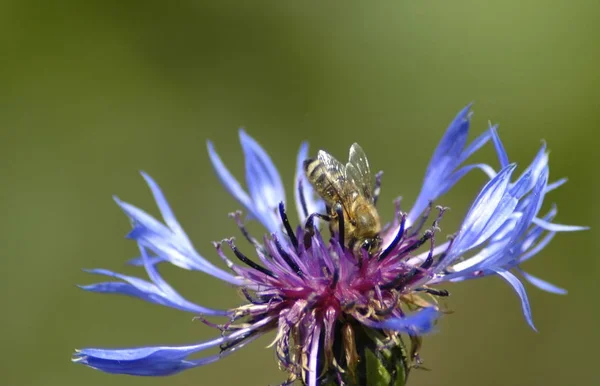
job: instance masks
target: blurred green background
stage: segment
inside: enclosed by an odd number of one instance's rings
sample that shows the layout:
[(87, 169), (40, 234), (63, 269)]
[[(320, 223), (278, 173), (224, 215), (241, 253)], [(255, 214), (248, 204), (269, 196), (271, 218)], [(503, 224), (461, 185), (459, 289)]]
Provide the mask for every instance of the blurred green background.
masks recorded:
[[(290, 187), (299, 141), (309, 139), (313, 151), (321, 146), (343, 159), (351, 142), (362, 143), (375, 169), (385, 169), (382, 212), (387, 221), (392, 217), (392, 199), (403, 194), (408, 205), (416, 196), (431, 152), (458, 109), (475, 100), (473, 128), (478, 135), (490, 120), (500, 123), (500, 132), (512, 160), (528, 163), (544, 138), (550, 146), (552, 178), (568, 176), (571, 182), (547, 198), (559, 204), (558, 222), (598, 227), (598, 132), (600, 100), (599, 2), (589, 1), (425, 1), (349, 2), (284, 0), (271, 2), (131, 1), (46, 2), (42, 1), (5, 1), (0, 4), (0, 166), (1, 260), (0, 385), (268, 385), (285, 379), (276, 368), (274, 352), (265, 338), (219, 363), (169, 378), (138, 378), (108, 375), (69, 363), (73, 348), (89, 346), (127, 346), (197, 342), (215, 334), (183, 313), (128, 298), (84, 293), (74, 286), (98, 280), (80, 269), (98, 267), (143, 275), (143, 271), (123, 264), (137, 253), (133, 243), (123, 238), (130, 224), (111, 199), (112, 193), (155, 214), (155, 206), (138, 170), (148, 171), (160, 184), (200, 253), (218, 263), (210, 242), (238, 233), (227, 213), (239, 207), (218, 184), (207, 159), (205, 141), (211, 138), (231, 171), (243, 178), (243, 163), (236, 130), (243, 125), (269, 152)], [(568, 296), (556, 296), (528, 287), (538, 334), (525, 324), (515, 293), (497, 277), (447, 287), (452, 293), (446, 304), (456, 312), (442, 319), (440, 332), (426, 339), (423, 356), (430, 371), (415, 371), (409, 385), (562, 385), (575, 381), (598, 385), (598, 238), (592, 232), (563, 234), (525, 267), (532, 273), (568, 289)], [(229, 307), (242, 303), (234, 290), (207, 276), (171, 268), (161, 271), (185, 296), (206, 306)], [(485, 177), (474, 172), (438, 203), (454, 208), (443, 220), (443, 233), (452, 234)], [(476, 159), (497, 164), (489, 145)]]

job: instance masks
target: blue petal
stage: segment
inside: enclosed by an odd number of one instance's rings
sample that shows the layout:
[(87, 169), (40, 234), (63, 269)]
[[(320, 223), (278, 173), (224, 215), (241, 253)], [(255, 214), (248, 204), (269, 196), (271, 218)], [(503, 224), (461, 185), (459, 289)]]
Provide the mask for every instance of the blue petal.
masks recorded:
[(233, 347), (240, 348), (247, 342), (256, 339), (261, 333), (248, 336), (250, 332), (258, 330), (271, 322), (274, 318), (264, 318), (249, 327), (239, 330), (227, 336), (223, 336), (200, 344), (183, 346), (161, 346), (120, 349), (106, 349), (88, 348), (76, 351), (73, 357), (73, 362), (83, 364), (107, 373), (143, 376), (162, 376), (171, 375), (198, 366), (213, 362), (236, 350), (231, 349), (218, 355), (192, 360), (185, 359), (189, 356), (224, 343), (232, 342), (238, 339), (243, 339), (242, 343), (238, 343)]
[(186, 242), (191, 244), (185, 233), (183, 229), (177, 220), (158, 184), (145, 172), (141, 172), (143, 177), (150, 188), (158, 207), (165, 222), (170, 229), (184, 239)]
[[(141, 257), (137, 257), (131, 259), (127, 261), (127, 264), (133, 266), (144, 266), (144, 259)], [(159, 263), (167, 261), (167, 260), (161, 257), (153, 256), (148, 258), (149, 263), (153, 265), (159, 264)]]
[(462, 153), (457, 163), (460, 164), (467, 160), (469, 157), (477, 151), (489, 141), (492, 135), (491, 131), (488, 130), (478, 136)]
[(246, 180), (249, 191), (254, 204), (255, 211), (260, 215), (259, 219), (261, 219), (266, 228), (273, 233), (279, 231), (281, 227), (277, 209), (280, 202), (285, 202), (285, 194), (282, 182), (274, 164), (268, 155), (260, 145), (243, 130), (240, 130), (239, 134), (242, 147), (245, 157)]
[(444, 168), (453, 163), (453, 161), (459, 157), (466, 143), (469, 128), (470, 124), (469, 113), (472, 104), (469, 104), (459, 112), (449, 126), (433, 154), (431, 161), (426, 171), (426, 179), (429, 174), (435, 173), (437, 169)]
[(245, 192), (239, 183), (227, 169), (214, 149), (212, 142), (208, 141), (208, 150), (210, 159), (220, 180), (228, 191), (241, 203), (251, 216), (257, 219), (272, 233), (278, 232), (282, 229), (277, 212), (279, 202), (285, 201), (285, 194), (281, 180), (271, 159), (258, 143), (240, 129), (240, 139), (245, 157), (246, 179), (250, 195)]
[[(457, 279), (461, 277), (468, 278), (477, 270), (493, 270), (497, 268), (507, 269), (517, 264), (519, 256), (524, 252), (522, 248), (526, 238), (524, 237), (532, 219), (539, 210), (544, 196), (544, 190), (547, 179), (547, 167), (542, 174), (538, 175), (539, 179), (533, 192), (522, 201), (518, 202), (517, 197), (513, 196), (514, 191), (522, 191), (520, 184), (515, 184), (509, 187), (495, 208), (491, 207), (487, 214), (490, 218), (486, 218), (483, 211), (476, 219), (486, 223), (484, 228), (479, 235), (475, 233), (472, 237), (461, 238), (460, 233), (457, 239), (458, 244), (479, 245), (488, 240), (489, 244), (476, 255), (457, 264), (452, 268), (457, 272), (448, 276), (447, 280)], [(456, 250), (451, 251), (449, 257), (454, 260), (461, 254), (474, 247), (459, 246)], [(476, 228), (466, 220), (460, 230), (467, 230)], [(529, 186), (527, 179), (531, 176), (531, 172), (520, 178)], [(476, 201), (482, 198), (484, 203), (488, 200), (480, 195)], [(523, 210), (518, 212), (515, 208)]]
[(548, 244), (553, 238), (556, 234), (555, 232), (550, 232), (540, 241), (533, 248), (529, 250), (525, 253), (519, 258), (519, 263), (522, 263), (528, 260), (534, 256), (547, 246)]
[(308, 381), (307, 386), (318, 386), (317, 380), (318, 372), (318, 355), (319, 353), (321, 328), (320, 324), (316, 324), (312, 333), (312, 337), (309, 352), (308, 377)]
[(497, 174), (493, 168), (486, 164), (480, 163), (476, 164), (471, 164), (463, 167), (459, 169), (448, 177), (446, 181), (447, 188), (439, 191), (439, 196), (444, 194), (461, 179), (468, 173), (474, 169), (478, 169), (484, 172), (490, 179), (495, 177)]
[(520, 269), (520, 272), (526, 280), (535, 286), (542, 290), (552, 293), (556, 294), (563, 295), (567, 294), (567, 290), (561, 288), (543, 280), (525, 272)]
[(508, 200), (506, 194), (509, 184), (510, 178), (514, 170), (515, 164), (506, 167), (500, 171), (496, 177), (488, 182), (481, 191), (471, 207), (464, 220), (458, 235), (449, 254), (445, 260), (444, 268), (449, 265), (454, 259), (464, 252), (477, 246), (491, 235), (508, 217), (514, 208), (512, 200)]
[(224, 342), (225, 338), (221, 337), (214, 340), (191, 346), (170, 346), (148, 347), (125, 349), (98, 349), (92, 348), (77, 350), (72, 361), (109, 373), (145, 376), (162, 376), (171, 375), (187, 369), (205, 364), (205, 360), (188, 361), (184, 359), (193, 354), (218, 345)]
[(517, 293), (521, 301), (522, 309), (524, 315), (527, 322), (533, 330), (537, 331), (534, 325), (532, 318), (531, 310), (529, 302), (526, 291), (523, 285), (516, 276), (509, 272), (504, 270), (499, 269), (495, 272), (499, 275), (513, 287)]
[(305, 175), (303, 163), (308, 157), (308, 143), (303, 142), (298, 153), (296, 163), (296, 172), (294, 184), (294, 194), (300, 223), (304, 224), (307, 217), (302, 206), (302, 201), (300, 195), (300, 188), (302, 188), (302, 193), (305, 202), (308, 215), (315, 213), (324, 213), (324, 204), (322, 200), (316, 196), (312, 186)]
[(239, 183), (226, 167), (216, 152), (213, 144), (211, 141), (207, 141), (207, 147), (210, 159), (219, 179), (228, 192), (239, 202), (240, 202), (249, 213), (258, 218), (257, 214), (255, 211), (252, 201), (249, 196), (244, 190)]
[(172, 303), (161, 294), (140, 290), (139, 288), (127, 283), (121, 282), (103, 282), (99, 283), (95, 283), (90, 285), (81, 285), (80, 288), (87, 291), (101, 293), (108, 293), (124, 295), (138, 298), (151, 303), (174, 308), (183, 311), (199, 314), (203, 313), (203, 310), (192, 307), (187, 307)]
[(509, 159), (505, 149), (497, 133), (497, 125), (489, 127), (492, 134), (492, 139), (498, 156), (501, 168), (506, 167), (509, 163)]
[[(308, 206), (308, 194), (306, 194), (306, 189), (307, 187), (304, 169), (304, 162), (308, 157), (308, 142), (302, 142), (297, 156), (296, 165), (296, 170), (294, 184), (294, 194), (297, 210), (299, 221), (301, 224), (305, 223), (307, 217), (311, 212)], [(302, 204), (301, 194), (304, 199), (304, 203), (306, 206), (306, 214)]]
[(90, 292), (119, 294), (138, 298), (151, 303), (169, 307), (180, 310), (197, 314), (202, 314), (214, 316), (224, 316), (230, 313), (223, 310), (216, 310), (200, 306), (186, 300), (173, 289), (165, 283), (161, 283), (162, 287), (147, 281), (137, 278), (102, 269), (85, 270), (90, 273), (104, 275), (125, 281), (123, 282), (105, 282), (82, 286), (79, 287)]
[(586, 230), (590, 227), (582, 226), (564, 225), (551, 223), (539, 218), (534, 218), (532, 221), (533, 223), (546, 230), (553, 232), (569, 232)]
[(567, 178), (563, 178), (547, 185), (546, 189), (546, 193), (556, 189), (566, 183), (568, 180)]
[[(535, 183), (539, 177), (539, 175), (543, 173), (545, 168), (547, 168), (549, 160), (548, 153), (545, 148), (547, 148), (546, 143), (543, 143), (539, 150), (534, 159), (528, 167), (523, 173), (523, 174), (527, 173), (531, 171), (533, 175), (532, 181)], [(531, 186), (533, 189), (533, 182)]]
[(212, 264), (197, 253), (190, 242), (187, 236), (176, 221), (157, 186), (151, 184), (151, 188), (161, 207), (165, 220), (176, 227), (170, 229), (142, 210), (115, 197), (117, 203), (133, 222), (134, 229), (129, 233), (128, 237), (135, 240), (142, 245), (149, 248), (159, 257), (179, 267), (190, 270), (199, 270), (234, 285), (243, 284), (242, 280), (219, 268)]
[(436, 321), (440, 314), (434, 307), (427, 307), (411, 315), (403, 317), (393, 317), (383, 321), (379, 322), (361, 320), (361, 322), (371, 327), (383, 329), (412, 334), (423, 334), (431, 331)]
[[(548, 165), (548, 154), (546, 151), (546, 146), (547, 145), (543, 144), (533, 160), (523, 172), (515, 184), (519, 183), (523, 185), (520, 190), (522, 192), (527, 192), (531, 190), (535, 185), (539, 179), (542, 173), (547, 173)], [(521, 180), (525, 179), (525, 176), (527, 176), (525, 183)]]
[(126, 202), (122, 201), (116, 196), (112, 197), (115, 201), (132, 221), (134, 227), (141, 226), (153, 233), (162, 235), (164, 237), (174, 237), (175, 234), (153, 217), (142, 210)]
[[(538, 213), (542, 205), (545, 195), (544, 191), (547, 184), (549, 170), (545, 166), (536, 176), (537, 180), (533, 182), (533, 189), (529, 195), (523, 200), (525, 207), (519, 208), (521, 211), (520, 213), (521, 217), (517, 222), (512, 232), (513, 235), (511, 239), (510, 243), (516, 243), (524, 235), (531, 224), (532, 220)], [(513, 252), (514, 256), (517, 252)]]
[[(427, 168), (421, 191), (407, 218), (407, 223), (412, 224), (429, 203), (444, 194), (461, 178), (473, 168), (463, 168), (459, 174), (454, 171), (471, 155), (485, 144), (491, 138), (491, 133), (487, 132), (480, 136), (470, 145), (465, 150), (465, 146), (470, 124), (470, 117), (469, 112), (471, 104), (462, 109), (457, 115), (448, 128), (437, 147)], [(482, 168), (488, 173), (489, 169)]]

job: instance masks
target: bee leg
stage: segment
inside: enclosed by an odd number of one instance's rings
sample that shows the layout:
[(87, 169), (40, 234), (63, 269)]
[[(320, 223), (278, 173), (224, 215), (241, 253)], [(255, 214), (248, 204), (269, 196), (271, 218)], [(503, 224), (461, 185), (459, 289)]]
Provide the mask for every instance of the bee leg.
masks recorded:
[(335, 228), (334, 223), (332, 220), (334, 219), (334, 215), (332, 214), (336, 213), (332, 211), (331, 206), (326, 204), (325, 207), (325, 212), (331, 214), (330, 217), (330, 218), (328, 221), (328, 227), (330, 234), (331, 238), (333, 238), (335, 233)]
[(305, 248), (309, 248), (311, 244), (310, 238), (315, 234), (315, 230), (314, 219), (316, 217), (322, 219), (326, 221), (331, 221), (331, 216), (325, 215), (318, 213), (312, 213), (307, 219), (305, 225), (305, 229), (304, 242)]
[(336, 212), (338, 223), (338, 236), (340, 245), (342, 249), (344, 248), (345, 244), (345, 236), (343, 208), (341, 204), (340, 203), (336, 203), (332, 209)]
[(383, 171), (379, 171), (375, 176), (375, 184), (373, 192), (373, 204), (376, 205), (380, 194), (381, 188), (381, 181), (383, 173)]

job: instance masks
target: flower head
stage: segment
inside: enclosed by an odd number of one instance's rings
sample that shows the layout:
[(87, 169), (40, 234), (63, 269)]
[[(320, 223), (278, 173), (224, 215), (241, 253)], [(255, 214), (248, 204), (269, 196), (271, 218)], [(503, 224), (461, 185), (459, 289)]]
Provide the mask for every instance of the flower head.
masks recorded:
[[(276, 331), (273, 342), (281, 368), (287, 371), (290, 383), (298, 378), (308, 385), (317, 385), (321, 380), (365, 384), (366, 351), (378, 355), (392, 352), (404, 367), (399, 370), (391, 366), (390, 375), (405, 377), (411, 365), (418, 365), (421, 336), (431, 331), (443, 310), (436, 301), (449, 291), (431, 286), (498, 274), (515, 289), (520, 298), (526, 320), (533, 327), (530, 308), (523, 285), (511, 270), (542, 289), (556, 293), (565, 293), (561, 289), (521, 271), (520, 265), (544, 248), (557, 232), (584, 229), (551, 223), (556, 213), (555, 207), (542, 217), (538, 216), (545, 194), (565, 181), (548, 184), (548, 157), (544, 144), (531, 164), (516, 178), (512, 178), (517, 165), (511, 163), (493, 126), (467, 146), (470, 115), (468, 106), (457, 115), (439, 144), (427, 169), (421, 192), (411, 210), (403, 213), (398, 201), (392, 220), (379, 234), (383, 244), (371, 254), (365, 249), (347, 247), (344, 238), (344, 216), (338, 216), (338, 227), (328, 227), (327, 222), (319, 219), (327, 209), (307, 178), (302, 165), (308, 157), (308, 145), (302, 144), (297, 159), (295, 194), (299, 224), (293, 225), (288, 217), (283, 185), (273, 162), (256, 141), (240, 130), (240, 138), (246, 161), (247, 193), (224, 165), (212, 143), (208, 143), (209, 156), (222, 183), (250, 216), (264, 225), (268, 233), (260, 239), (248, 234), (240, 211), (232, 214), (244, 240), (244, 246), (232, 237), (213, 244), (217, 253), (231, 272), (217, 267), (197, 252), (176, 219), (159, 187), (148, 175), (143, 173), (161, 212), (163, 223), (134, 206), (116, 199), (117, 203), (132, 221), (133, 229), (127, 236), (138, 244), (142, 256), (131, 263), (145, 267), (149, 281), (99, 269), (88, 271), (119, 280), (82, 286), (87, 291), (122, 294), (199, 315), (206, 324), (220, 330), (221, 334), (213, 340), (185, 346), (163, 346), (126, 349), (78, 349), (73, 361), (110, 373), (153, 376), (168, 375), (216, 361), (270, 331)], [(157, 266), (164, 262), (189, 270), (201, 271), (239, 288), (247, 300), (246, 305), (226, 310), (211, 309), (190, 302), (177, 293), (158, 273)], [(469, 171), (481, 169), (490, 178), (475, 199), (457, 232), (447, 242), (439, 243), (440, 223), (446, 209), (432, 205)], [(499, 171), (486, 164), (465, 164), (469, 157), (491, 139), (501, 162)], [(219, 346), (220, 354), (190, 360), (191, 355)], [(411, 340), (411, 353), (405, 354), (403, 340), (407, 335)], [(377, 201), (382, 176), (378, 174), (373, 192)], [(218, 324), (208, 321), (208, 317), (225, 317), (225, 323)]]

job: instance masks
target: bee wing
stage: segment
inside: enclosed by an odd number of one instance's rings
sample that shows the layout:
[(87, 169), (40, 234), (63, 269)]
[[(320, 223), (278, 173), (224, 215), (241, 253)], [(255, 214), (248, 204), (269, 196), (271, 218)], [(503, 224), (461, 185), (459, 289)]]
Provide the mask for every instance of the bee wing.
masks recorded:
[(362, 195), (366, 198), (372, 201), (373, 199), (373, 178), (371, 174), (367, 157), (362, 148), (356, 142), (350, 147), (349, 154), (349, 160), (345, 167), (346, 172), (346, 176), (349, 181), (352, 181)]
[(323, 198), (327, 201), (345, 200), (346, 196), (344, 187), (346, 183), (346, 171), (344, 165), (328, 153), (320, 149), (317, 156), (319, 162), (324, 171), (318, 179), (315, 182), (319, 191), (326, 196)]

